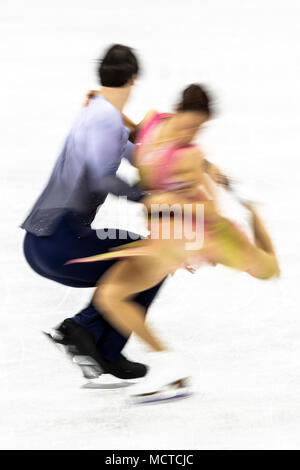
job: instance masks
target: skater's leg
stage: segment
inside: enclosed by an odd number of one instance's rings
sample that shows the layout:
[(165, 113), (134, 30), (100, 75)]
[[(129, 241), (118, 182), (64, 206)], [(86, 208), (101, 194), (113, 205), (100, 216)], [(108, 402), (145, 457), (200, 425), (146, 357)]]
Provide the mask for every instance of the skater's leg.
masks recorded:
[[(111, 259), (104, 262), (63, 266), (66, 261), (75, 257), (79, 257), (107, 252), (110, 248), (127, 243), (138, 236), (124, 231), (116, 231), (115, 239), (99, 239), (95, 230), (90, 230), (86, 236), (78, 238), (70, 228), (66, 220), (62, 220), (60, 225), (51, 237), (38, 237), (29, 233), (25, 236), (24, 247), (24, 254), (29, 264), (36, 272), (44, 277), (68, 286), (77, 287), (94, 287), (97, 281), (116, 261)], [(112, 327), (91, 304), (74, 317), (75, 322), (91, 333), (97, 342), (98, 349), (105, 359), (114, 363), (120, 360), (124, 360), (120, 353), (126, 343), (127, 339)], [(159, 285), (142, 294), (139, 300), (147, 309), (158, 290)], [(127, 362), (126, 368), (135, 367)]]
[(181, 360), (180, 356), (173, 352), (168, 350), (158, 337), (150, 329), (144, 322), (144, 312), (140, 305), (133, 301), (133, 297), (136, 293), (154, 285), (166, 276), (174, 267), (174, 263), (154, 257), (146, 256), (126, 259), (113, 266), (102, 280), (102, 285), (96, 290), (93, 301), (97, 307), (102, 309), (108, 320), (125, 335), (134, 332), (155, 351), (150, 360), (150, 371), (145, 382), (133, 388), (131, 395), (135, 402), (144, 402), (160, 400), (183, 398), (190, 396), (188, 374), (186, 368), (186, 362)]
[[(103, 317), (101, 310), (95, 308), (92, 301), (87, 307), (73, 317), (73, 320), (91, 333), (92, 333), (96, 340), (100, 352), (105, 359), (114, 363), (118, 361), (122, 358), (121, 352), (128, 340), (128, 337), (124, 336), (109, 323)], [(157, 285), (137, 294), (135, 302), (140, 305), (143, 310), (144, 314), (146, 314), (148, 309), (164, 281), (160, 281)], [(101, 272), (102, 276), (104, 273), (102, 270)]]
[(116, 231), (115, 239), (99, 239), (95, 230), (87, 230), (86, 236), (78, 236), (73, 226), (71, 228), (68, 217), (61, 220), (55, 231), (51, 236), (41, 237), (27, 233), (24, 240), (24, 252), (26, 260), (33, 270), (42, 276), (60, 283), (74, 287), (94, 287), (101, 276), (114, 262), (113, 260), (108, 260), (101, 263), (89, 263), (83, 266), (73, 265), (65, 265), (66, 262), (76, 256), (92, 255), (109, 251), (112, 247), (117, 246), (130, 241), (127, 231)]
[[(124, 347), (128, 339), (129, 338), (120, 334), (119, 331), (112, 327), (110, 323), (106, 322), (106, 327), (101, 339), (98, 343), (99, 349), (101, 353), (105, 358), (113, 363), (117, 361), (122, 357), (120, 353)], [(138, 294), (135, 298), (135, 302), (143, 308), (143, 312), (146, 314), (153, 300), (157, 294), (164, 281), (163, 281), (151, 288)], [(97, 318), (99, 318), (99, 313), (96, 309), (94, 310), (98, 313)], [(96, 324), (97, 322), (96, 318), (95, 320)]]
[(24, 240), (23, 247), (24, 255), (27, 262), (32, 269), (38, 274), (45, 278), (53, 281), (70, 287), (81, 288), (92, 287), (90, 281), (85, 281), (82, 279), (80, 280), (73, 278), (71, 274), (67, 276), (62, 275), (59, 271), (55, 273), (51, 268), (51, 270), (44, 266), (44, 262), (41, 262), (41, 258), (43, 259), (44, 257), (49, 258), (51, 257), (52, 249), (49, 250), (47, 246), (41, 244), (42, 239), (30, 233), (26, 233)]
[(120, 261), (110, 269), (100, 283), (94, 294), (93, 301), (94, 305), (101, 310), (111, 324), (119, 330), (121, 334), (128, 337), (133, 331), (153, 349), (157, 351), (161, 351), (165, 349), (161, 342), (151, 331), (145, 324), (144, 319), (145, 309), (134, 300), (134, 296), (139, 292), (149, 289), (162, 281), (170, 271), (166, 263), (163, 265), (157, 257), (148, 256), (144, 258), (137, 257)]
[(90, 332), (95, 338), (96, 342), (100, 342), (104, 334), (107, 327), (107, 322), (97, 310), (91, 302), (89, 305), (74, 316), (73, 319), (76, 323)]
[(135, 300), (138, 303), (147, 310), (148, 310), (152, 303), (155, 297), (157, 296), (158, 292), (162, 286), (164, 281), (161, 281), (153, 287), (137, 294)]

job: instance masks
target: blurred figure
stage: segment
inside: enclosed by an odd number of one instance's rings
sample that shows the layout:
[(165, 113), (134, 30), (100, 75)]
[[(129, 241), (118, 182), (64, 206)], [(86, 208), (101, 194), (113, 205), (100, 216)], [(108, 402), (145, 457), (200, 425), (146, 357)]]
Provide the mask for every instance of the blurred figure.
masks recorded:
[[(135, 300), (136, 294), (156, 285), (169, 274), (181, 267), (198, 265), (202, 263), (221, 264), (246, 272), (257, 278), (266, 279), (279, 274), (278, 262), (268, 233), (253, 207), (245, 203), (252, 216), (254, 243), (233, 223), (218, 213), (214, 197), (213, 186), (209, 177), (211, 166), (206, 164), (201, 150), (192, 142), (200, 128), (211, 117), (211, 101), (206, 91), (200, 85), (192, 84), (184, 90), (181, 101), (174, 114), (161, 114), (154, 111), (149, 112), (139, 133), (134, 158), (140, 173), (141, 187), (151, 194), (145, 201), (149, 211), (149, 237), (126, 246), (110, 254), (95, 256), (76, 261), (86, 262), (117, 257), (124, 258), (108, 270), (94, 293), (93, 303), (122, 334), (128, 335), (133, 331), (155, 351), (158, 364), (149, 375), (149, 379), (135, 393), (135, 397), (145, 401), (158, 399), (163, 390), (165, 397), (186, 395), (187, 374), (185, 366), (181, 367), (178, 357), (169, 351), (159, 338), (144, 322), (144, 310)], [(203, 226), (199, 225), (199, 207), (204, 209)], [(204, 237), (199, 247), (199, 230), (203, 230)], [(167, 225), (170, 229), (168, 237), (163, 235)], [(167, 213), (170, 206), (173, 212), (171, 217)]]
[[(105, 237), (106, 229), (102, 230), (103, 239), (98, 238), (96, 230), (91, 230), (91, 224), (99, 207), (105, 200), (108, 193), (125, 196), (131, 201), (138, 201), (145, 195), (142, 190), (132, 187), (115, 175), (123, 157), (131, 161), (133, 144), (128, 141), (129, 129), (124, 126), (121, 112), (130, 95), (139, 71), (138, 61), (132, 50), (126, 46), (117, 44), (109, 48), (99, 65), (98, 72), (101, 88), (92, 95), (77, 117), (67, 137), (61, 153), (58, 158), (48, 183), (21, 227), (27, 231), (24, 242), (24, 252), (29, 265), (40, 275), (65, 285), (79, 288), (88, 287), (95, 287), (101, 276), (115, 261), (81, 266), (66, 266), (65, 262), (71, 258), (106, 252), (112, 248), (140, 236), (123, 231), (116, 231), (116, 240)], [(92, 375), (102, 370), (124, 379), (140, 377), (146, 374), (146, 366), (127, 360), (121, 353), (127, 339), (112, 327), (91, 302), (88, 306), (71, 319), (67, 319), (58, 327), (54, 329), (53, 336), (56, 341), (65, 345), (77, 355), (87, 355), (93, 358), (98, 366)], [(159, 284), (136, 295), (136, 301), (146, 312), (159, 289)]]

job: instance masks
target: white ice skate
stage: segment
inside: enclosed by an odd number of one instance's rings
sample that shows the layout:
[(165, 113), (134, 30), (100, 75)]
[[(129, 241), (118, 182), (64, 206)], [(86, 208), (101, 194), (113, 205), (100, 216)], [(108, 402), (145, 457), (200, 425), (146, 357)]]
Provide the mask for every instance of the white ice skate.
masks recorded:
[(150, 404), (167, 402), (190, 397), (192, 393), (189, 376), (181, 358), (175, 352), (163, 351), (165, 352), (151, 353), (152, 358), (147, 361), (150, 363), (150, 370), (145, 379), (142, 383), (133, 386), (129, 397), (132, 404)]

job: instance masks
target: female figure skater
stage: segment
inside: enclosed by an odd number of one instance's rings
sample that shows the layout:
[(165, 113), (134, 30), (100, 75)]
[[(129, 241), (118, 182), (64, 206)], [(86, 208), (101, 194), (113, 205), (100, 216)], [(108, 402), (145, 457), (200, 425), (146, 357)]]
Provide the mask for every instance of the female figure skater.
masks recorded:
[[(163, 399), (186, 394), (187, 376), (180, 366), (178, 360), (144, 322), (144, 310), (133, 299), (136, 294), (150, 288), (179, 268), (203, 263), (220, 264), (246, 272), (257, 278), (268, 279), (279, 274), (278, 262), (268, 233), (253, 207), (245, 203), (252, 216), (254, 243), (233, 223), (221, 215), (218, 211), (212, 184), (207, 174), (204, 157), (200, 149), (192, 142), (200, 128), (211, 117), (211, 102), (206, 92), (201, 86), (193, 84), (184, 90), (181, 102), (174, 114), (160, 114), (153, 111), (149, 112), (138, 135), (135, 157), (135, 162), (140, 174), (141, 185), (150, 195), (145, 202), (149, 210), (149, 224), (150, 234), (148, 238), (124, 246), (114, 252), (77, 260), (71, 262), (89, 262), (119, 257), (120, 261), (112, 266), (102, 278), (94, 294), (93, 301), (94, 306), (103, 312), (109, 322), (124, 335), (129, 336), (133, 331), (154, 350), (160, 365), (149, 372), (149, 380), (139, 386), (141, 390), (136, 390), (134, 397), (147, 401), (160, 399), (162, 390), (166, 393)], [(204, 242), (196, 248), (190, 246), (198, 241), (197, 223), (199, 205), (204, 209)], [(180, 208), (179, 215), (175, 212), (172, 218), (163, 216), (167, 204)], [(163, 233), (166, 228), (170, 236), (166, 238)]]

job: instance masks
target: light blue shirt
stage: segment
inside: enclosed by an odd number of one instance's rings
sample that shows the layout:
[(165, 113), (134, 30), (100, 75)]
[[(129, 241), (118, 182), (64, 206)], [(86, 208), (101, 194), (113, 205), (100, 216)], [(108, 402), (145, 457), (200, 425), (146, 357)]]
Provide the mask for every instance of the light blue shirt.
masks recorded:
[(88, 106), (82, 109), (76, 119), (67, 137), (62, 150), (57, 160), (47, 185), (21, 227), (29, 232), (39, 236), (46, 236), (52, 234), (60, 217), (66, 212), (71, 211), (78, 216), (78, 220), (85, 225), (89, 225), (94, 218), (99, 205), (103, 203), (109, 192), (118, 195), (125, 195), (132, 200), (139, 200), (142, 195), (142, 191), (132, 187), (116, 176), (122, 158), (126, 158), (130, 161), (134, 145), (128, 141), (129, 131), (123, 124), (122, 115), (110, 102), (100, 95), (96, 95), (90, 102)]

